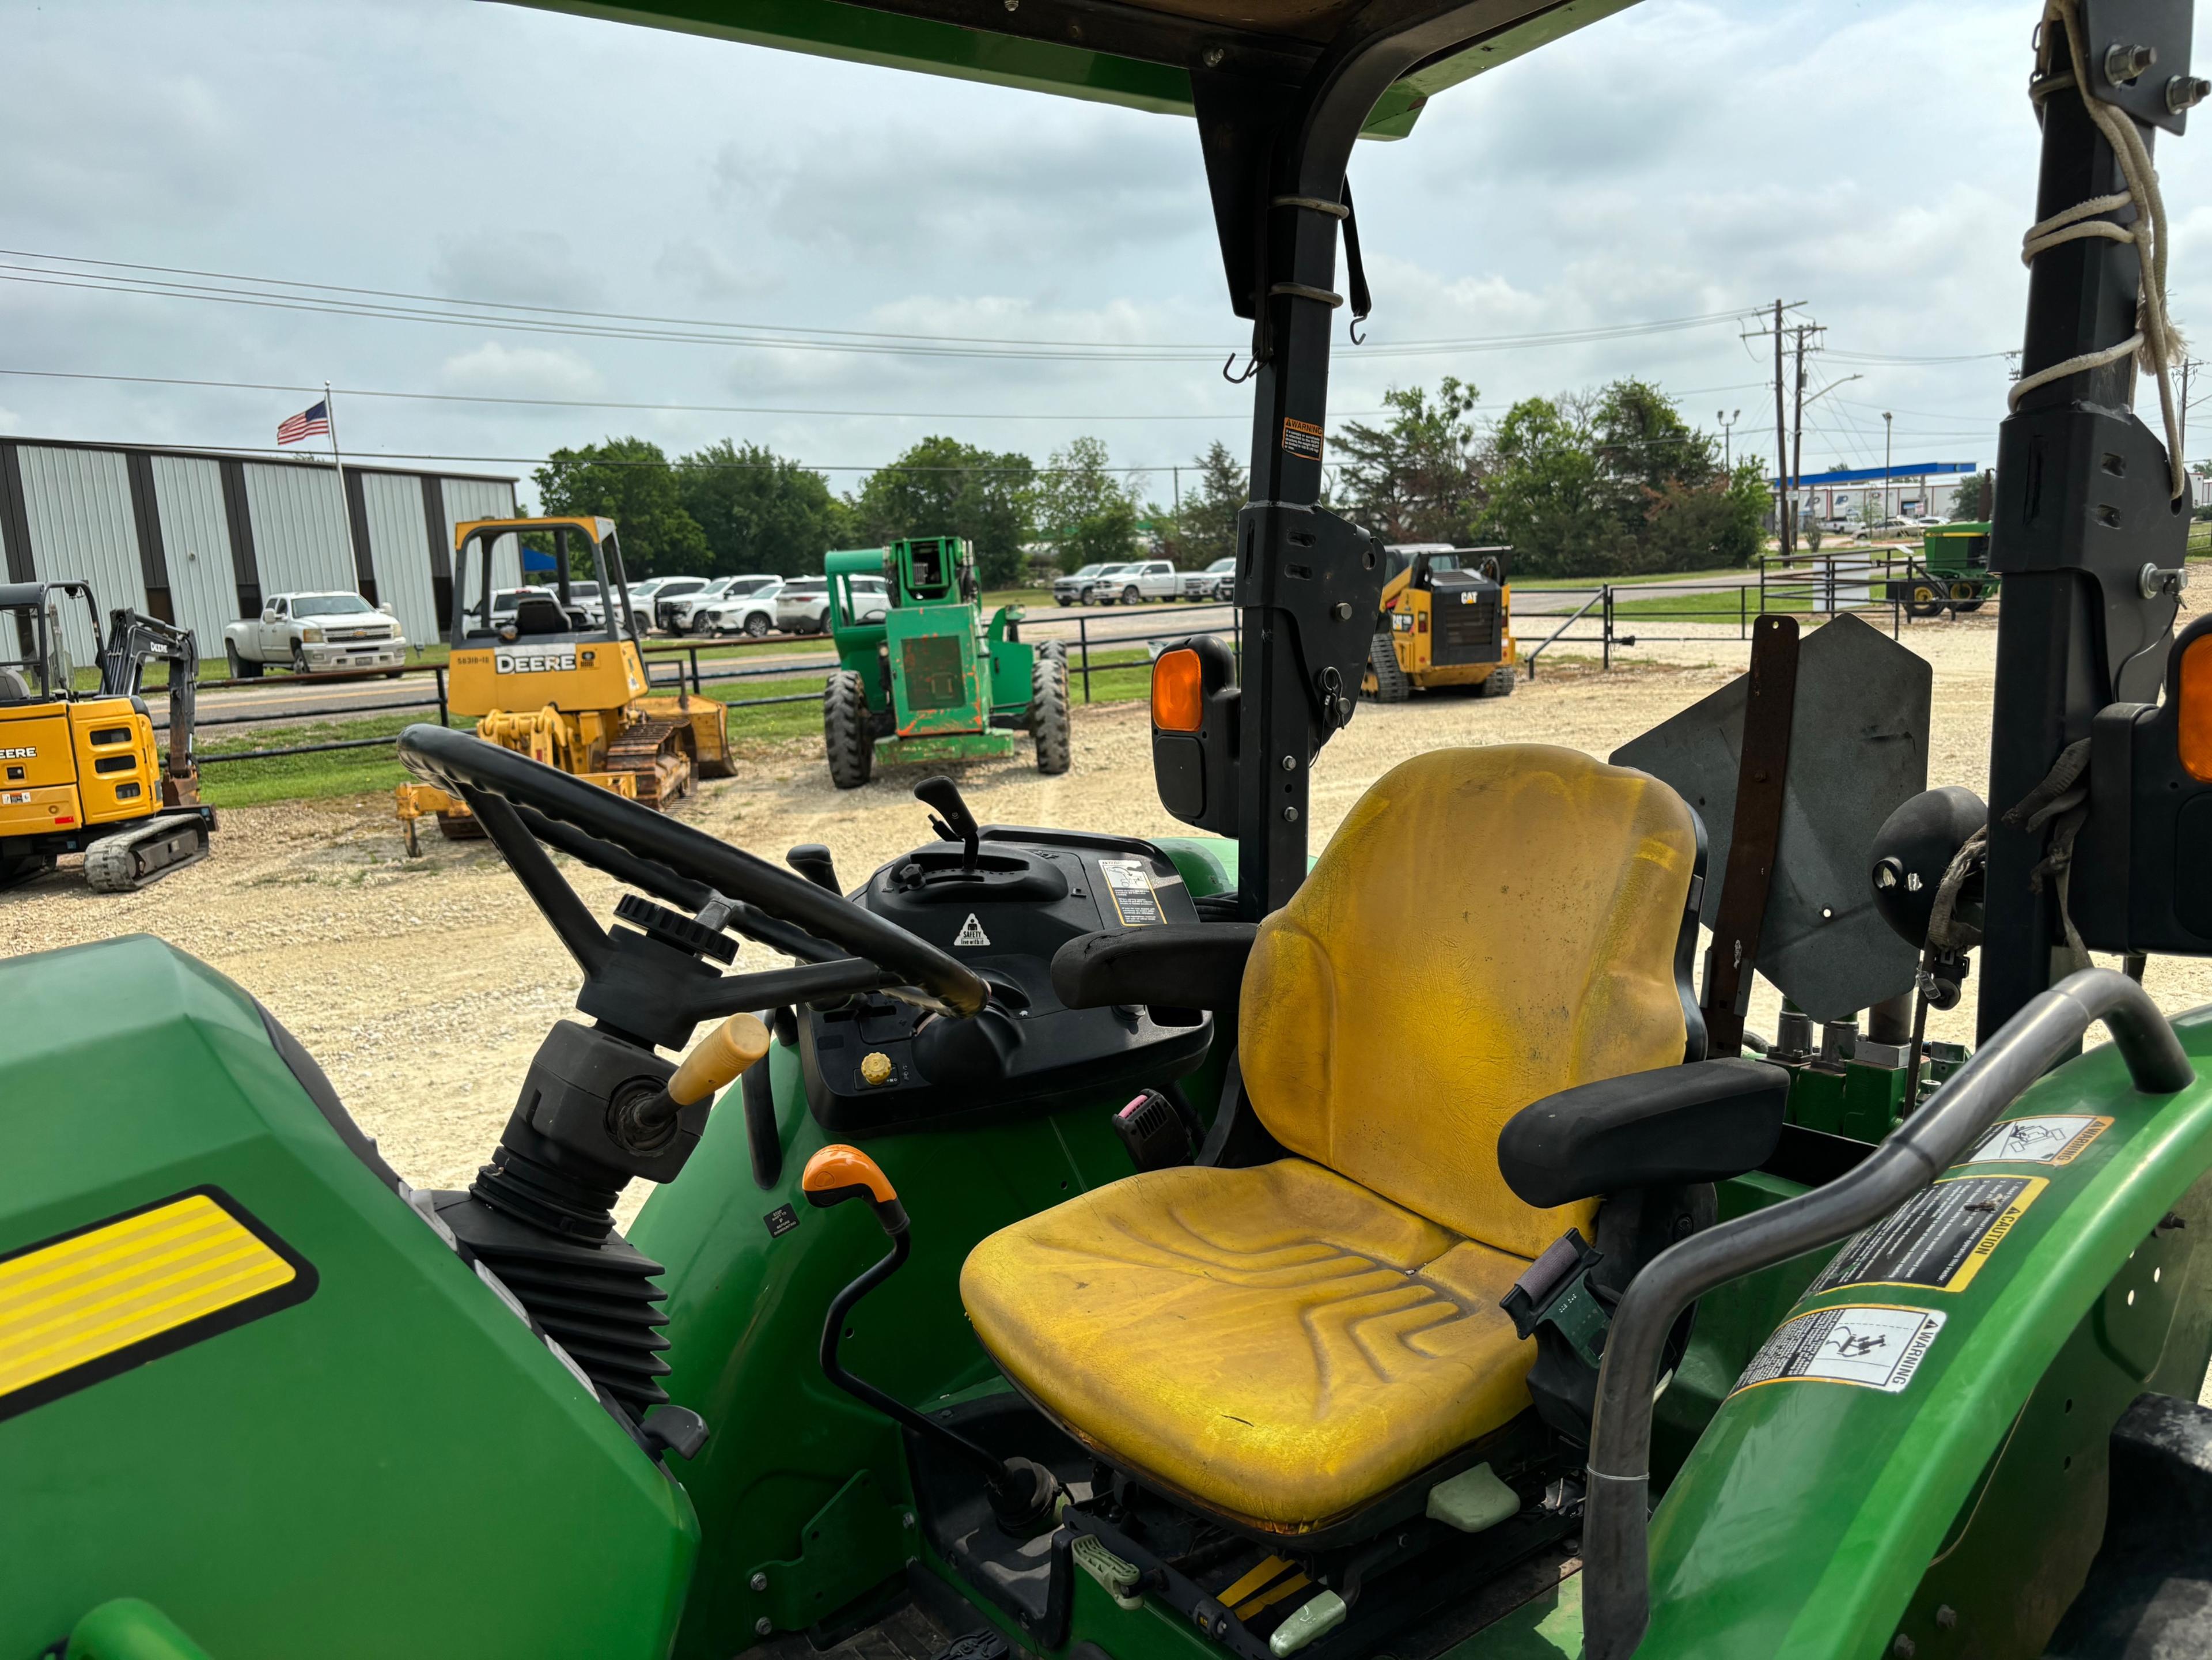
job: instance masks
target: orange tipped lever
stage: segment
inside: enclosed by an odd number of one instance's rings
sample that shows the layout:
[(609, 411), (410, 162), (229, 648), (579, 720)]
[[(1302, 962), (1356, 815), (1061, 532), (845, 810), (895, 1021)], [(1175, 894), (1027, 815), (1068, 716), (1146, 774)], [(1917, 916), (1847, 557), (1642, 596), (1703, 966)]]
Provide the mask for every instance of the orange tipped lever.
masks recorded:
[(806, 1163), (800, 1184), (812, 1207), (826, 1208), (857, 1196), (868, 1199), (886, 1233), (896, 1236), (907, 1231), (908, 1217), (888, 1177), (872, 1158), (857, 1148), (843, 1144), (830, 1144), (817, 1150)]

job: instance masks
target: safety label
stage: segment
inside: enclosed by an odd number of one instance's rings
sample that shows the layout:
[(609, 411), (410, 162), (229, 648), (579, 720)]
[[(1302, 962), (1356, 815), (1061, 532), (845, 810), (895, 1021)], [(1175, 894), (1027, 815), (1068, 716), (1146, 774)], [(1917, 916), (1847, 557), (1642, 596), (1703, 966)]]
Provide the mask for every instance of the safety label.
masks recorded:
[(1954, 1177), (1939, 1181), (1845, 1243), (1806, 1293), (1809, 1296), (1851, 1285), (1909, 1285), (1954, 1293), (1964, 1289), (2045, 1187), (2048, 1179), (2038, 1177)]
[(1317, 425), (1286, 417), (1283, 428), (1283, 448), (1289, 453), (1317, 459), (1322, 457), (1323, 447), (1323, 429)]
[(1895, 1394), (1905, 1389), (1946, 1322), (1943, 1313), (1894, 1305), (1848, 1305), (1816, 1310), (1784, 1322), (1753, 1356), (1731, 1393), (1782, 1381), (1805, 1380), (1844, 1383)]
[(1101, 860), (1099, 866), (1122, 925), (1137, 926), (1162, 923), (1164, 920), (1149, 870), (1142, 860)]
[(2112, 1117), (2086, 1115), (2051, 1115), (2005, 1121), (1994, 1125), (1962, 1163), (1968, 1164), (2007, 1162), (2060, 1166), (2070, 1164), (2115, 1122)]
[(988, 946), (991, 942), (976, 914), (970, 912), (967, 916), (953, 943), (957, 947)]

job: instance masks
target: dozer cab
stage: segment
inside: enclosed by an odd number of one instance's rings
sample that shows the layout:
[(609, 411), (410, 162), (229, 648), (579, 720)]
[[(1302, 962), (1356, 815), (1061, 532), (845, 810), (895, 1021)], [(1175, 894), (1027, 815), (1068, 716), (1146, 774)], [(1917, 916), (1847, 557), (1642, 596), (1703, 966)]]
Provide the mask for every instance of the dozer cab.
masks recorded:
[(1437, 544), (1390, 546), (1381, 604), (1381, 622), (1370, 648), (1362, 687), (1366, 695), (1383, 702), (1404, 702), (1413, 690), (1447, 687), (1472, 690), (1482, 696), (1510, 696), (1516, 683), (1518, 656), (1510, 626), (1510, 592), (1504, 569), (1511, 550), (1503, 547), (1462, 549)]
[[(2167, 1018), (2129, 974), (2077, 965), (2076, 950), (2212, 956), (2212, 618), (2173, 634), (2186, 520), (2174, 445), (2132, 415), (2139, 326), (2160, 330), (2160, 207), (2144, 143), (2191, 102), (2189, 6), (2131, 12), (2121, 46), (2051, 0), (2033, 66), (2044, 151), (2022, 374), (2001, 440), (1990, 568), (2003, 578), (1989, 802), (1924, 789), (1925, 729), (1836, 710), (1817, 687), (1875, 631), (1763, 620), (1752, 674), (1645, 768), (1529, 743), (1419, 754), (1375, 782), (1314, 857), (1308, 780), (1356, 702), (1385, 575), (1377, 538), (1317, 503), (1347, 160), (1358, 131), (1405, 134), (1427, 100), (1605, 9), (1528, 4), (1318, 4), (1267, 27), (1204, 6), (890, 0), (751, 13), (633, 4), (626, 17), (1196, 112), (1235, 305), (1255, 324), (1254, 480), (1237, 535), (1243, 656), (1203, 636), (1162, 652), (1150, 705), (1156, 782), (1189, 836), (978, 823), (948, 780), (927, 780), (914, 848), (867, 873), (803, 846), (777, 863), (504, 745), (427, 725), (402, 737), (406, 764), (468, 806), (575, 964), (578, 1018), (552, 1022), (488, 1161), (463, 1190), (415, 1189), (355, 1127), (325, 1073), (242, 985), (143, 935), (0, 963), (11, 1029), (0, 1079), (1, 1649), (87, 1657), (785, 1655), (1060, 1660), (1724, 1660), (2204, 1652), (2212, 1414), (2196, 1404), (2212, 1343), (2212, 1010)], [(1914, 1054), (1899, 1114), (1815, 1128), (1795, 1098), (1820, 1067), (1740, 1054), (1749, 965), (1879, 1004), (1979, 999), (1976, 1051), (1932, 1090)], [(1842, 856), (1802, 791), (1835, 780), (1812, 736), (1831, 721), (1890, 751), (1900, 804)], [(1826, 912), (1835, 942), (1773, 952), (1763, 921)], [(625, 891), (597, 915), (550, 853), (597, 868)], [(1715, 750), (1737, 761), (1722, 795), (1677, 787)], [(630, 1181), (655, 1188), (627, 1232), (613, 1209)], [(1871, 909), (1898, 949), (1862, 951)]]
[[(100, 892), (131, 891), (205, 856), (216, 821), (215, 810), (200, 803), (193, 747), (198, 661), (193, 634), (126, 608), (110, 613), (104, 642), (93, 591), (82, 581), (0, 584), (0, 888), (50, 871), (60, 854), (82, 852), (88, 885)], [(81, 604), (96, 645), (99, 687), (81, 692), (68, 648), (63, 610)], [(146, 666), (157, 659), (167, 664), (168, 721), (165, 748), (140, 695)]]
[[(679, 681), (675, 695), (654, 695), (631, 607), (616, 526), (604, 516), (469, 520), (456, 526), (447, 698), (451, 713), (477, 719), (477, 735), (658, 809), (691, 792), (697, 778), (730, 775), (726, 705), (689, 694)], [(432, 784), (398, 785), (396, 806), (410, 856), (419, 854), (418, 820), (431, 816), (449, 838), (482, 834), (466, 803)], [(526, 536), (550, 541), (555, 561), (550, 584), (520, 590), (518, 545)], [(609, 602), (588, 608), (571, 586), (582, 579)], [(494, 596), (512, 593), (512, 615)]]
[[(1064, 774), (1071, 763), (1070, 712), (1065, 649), (1054, 642), (1040, 650), (1018, 639), (1019, 608), (1003, 605), (984, 623), (974, 555), (962, 538), (940, 537), (899, 541), (883, 550), (832, 551), (824, 559), (829, 592), (824, 628), (834, 638), (840, 663), (824, 684), (824, 745), (831, 777), (841, 790), (866, 784), (876, 762), (927, 763), (1011, 755), (1018, 730), (1030, 733), (1040, 773)], [(855, 575), (883, 576), (890, 599), (888, 607), (867, 604), (850, 581)]]

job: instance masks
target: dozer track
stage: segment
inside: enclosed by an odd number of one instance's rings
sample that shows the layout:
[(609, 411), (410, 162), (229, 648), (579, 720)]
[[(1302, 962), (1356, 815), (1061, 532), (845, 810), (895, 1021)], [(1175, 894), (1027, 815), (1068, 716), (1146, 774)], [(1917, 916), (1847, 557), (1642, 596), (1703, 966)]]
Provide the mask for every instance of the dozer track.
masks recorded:
[(636, 799), (643, 805), (663, 810), (695, 787), (694, 734), (689, 720), (650, 718), (634, 723), (607, 747), (606, 771), (632, 774), (636, 781)]
[(98, 892), (126, 892), (141, 889), (172, 872), (206, 857), (210, 846), (208, 823), (200, 813), (183, 813), (158, 816), (92, 842), (85, 853), (84, 869), (88, 888)]

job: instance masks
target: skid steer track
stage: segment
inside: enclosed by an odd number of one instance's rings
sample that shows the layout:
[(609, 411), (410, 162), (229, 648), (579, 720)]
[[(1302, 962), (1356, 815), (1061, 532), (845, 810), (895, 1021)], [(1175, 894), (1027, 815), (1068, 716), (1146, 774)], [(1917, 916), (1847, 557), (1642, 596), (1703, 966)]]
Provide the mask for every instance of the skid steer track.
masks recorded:
[(177, 869), (204, 859), (209, 850), (209, 827), (205, 819), (197, 812), (160, 816), (92, 843), (86, 852), (84, 867), (88, 886), (96, 892), (125, 892), (141, 889)]

